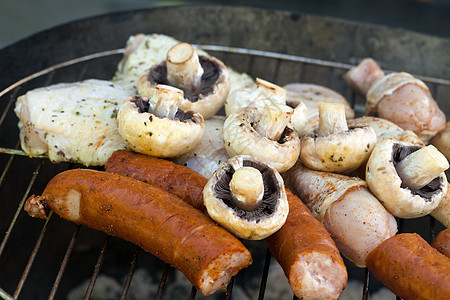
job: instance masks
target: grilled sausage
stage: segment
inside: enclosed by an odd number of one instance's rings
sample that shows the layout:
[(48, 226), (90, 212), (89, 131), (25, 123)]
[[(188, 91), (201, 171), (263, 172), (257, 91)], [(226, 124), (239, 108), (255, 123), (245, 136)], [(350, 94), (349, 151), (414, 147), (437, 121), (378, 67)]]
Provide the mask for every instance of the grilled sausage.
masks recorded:
[(241, 242), (230, 233), (218, 226), (199, 210), (193, 208), (177, 197), (160, 189), (134, 179), (106, 172), (82, 169), (66, 171), (55, 176), (48, 184), (41, 196), (31, 196), (24, 207), (31, 215), (45, 217), (45, 212), (40, 215), (42, 205), (47, 205), (60, 216), (70, 221), (96, 229), (121, 238), (137, 245), (180, 270), (202, 294), (208, 295), (225, 286), (237, 272), (251, 264), (251, 255)]
[(398, 296), (406, 300), (411, 299), (417, 300), (422, 299), (426, 300), (435, 299), (448, 299), (450, 292), (450, 259), (439, 252), (428, 244), (420, 235), (412, 233), (403, 233), (392, 237), (384, 241), (369, 254), (366, 259), (366, 265), (376, 278)]
[(348, 276), (346, 268), (337, 248), (330, 235), (321, 223), (313, 217), (310, 211), (302, 201), (286, 188), (287, 197), (289, 205), (289, 213), (286, 221), (282, 228), (265, 240), (272, 254), (282, 267), (296, 296), (300, 299), (337, 299), (344, 289), (346, 285)]
[(431, 245), (444, 255), (450, 258), (450, 228), (447, 228), (439, 233), (433, 241)]
[(179, 165), (167, 160), (127, 151), (123, 150), (119, 151), (115, 151), (105, 164), (105, 171), (126, 176), (151, 184), (179, 197), (194, 207), (206, 213), (206, 209), (203, 203), (203, 188), (206, 184), (208, 180), (203, 176), (184, 166)]

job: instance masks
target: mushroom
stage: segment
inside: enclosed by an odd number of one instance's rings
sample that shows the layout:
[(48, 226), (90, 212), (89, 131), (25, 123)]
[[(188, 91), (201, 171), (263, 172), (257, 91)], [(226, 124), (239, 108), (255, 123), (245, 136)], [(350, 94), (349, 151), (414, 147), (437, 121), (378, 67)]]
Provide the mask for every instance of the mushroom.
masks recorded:
[(243, 107), (257, 107), (258, 102), (262, 101), (269, 100), (275, 104), (286, 104), (286, 91), (282, 88), (272, 83), (257, 77), (253, 85), (254, 86), (241, 88), (236, 90), (230, 94), (225, 103), (225, 111), (226, 117), (233, 113), (237, 110)]
[[(237, 110), (243, 107), (257, 107), (261, 102), (268, 101), (275, 105), (279, 104), (284, 105), (286, 104), (286, 91), (284, 88), (260, 78), (256, 78), (254, 85), (251, 87), (246, 87), (236, 90), (230, 94), (225, 103), (225, 114), (228, 116)], [(293, 110), (290, 120), (290, 123), (297, 133), (302, 133), (307, 125), (307, 110), (305, 105), (301, 102), (289, 105)]]
[(300, 152), (300, 141), (297, 134), (289, 122), (293, 109), (285, 105), (273, 105), (270, 101), (266, 101), (255, 107), (244, 107), (229, 115), (225, 121), (223, 131), (223, 137), (226, 150), (230, 157), (238, 155), (248, 155), (253, 156), (269, 164), (280, 172), (286, 171), (295, 164)]
[(319, 115), (320, 115), (318, 135), (306, 135), (301, 138), (301, 147), (300, 158), (304, 165), (311, 169), (316, 170), (340, 173), (351, 172), (367, 161), (377, 141), (377, 137), (373, 128), (369, 126), (353, 127), (348, 128), (345, 116), (345, 108), (343, 104), (323, 103), (319, 103)]
[(311, 170), (305, 167), (301, 162), (297, 162), (292, 168), (283, 174), (286, 187), (299, 196), (309, 209), (314, 217), (321, 222), (330, 233), (338, 248), (343, 254), (358, 267), (365, 267), (365, 257), (383, 241), (395, 235), (397, 231), (397, 223), (395, 219), (368, 189), (365, 180), (345, 175)]
[[(307, 123), (300, 126), (294, 125), (300, 137), (304, 136), (306, 134), (312, 134), (318, 129), (319, 123), (319, 115), (318, 104), (322, 102), (333, 103), (342, 103), (345, 107), (345, 115), (347, 119), (351, 119), (355, 117), (355, 113), (354, 111), (346, 99), (340, 94), (333, 90), (323, 86), (313, 84), (299, 83), (290, 83), (283, 87), (286, 91), (286, 104), (296, 110), (306, 110), (306, 118), (303, 122)], [(294, 115), (292, 120), (299, 120)], [(303, 113), (301, 118), (305, 118)]]
[(139, 95), (149, 98), (155, 93), (155, 87), (159, 84), (171, 85), (184, 90), (184, 97), (179, 103), (179, 107), (185, 111), (193, 111), (201, 114), (206, 119), (212, 117), (223, 105), (229, 92), (230, 86), (230, 76), (227, 68), (221, 61), (214, 57), (203, 55), (199, 56), (190, 44), (186, 43), (178, 43), (170, 49), (167, 53), (166, 59), (158, 64), (153, 66), (140, 77), (137, 87)]
[(450, 121), (446, 123), (446, 128), (435, 136), (432, 138), (431, 142), (438, 150), (446, 156), (447, 160), (449, 160), (450, 162)]
[(401, 218), (414, 218), (423, 216), (428, 214), (436, 208), (446, 193), (448, 184), (444, 171), (449, 168), (448, 162), (444, 155), (431, 145), (427, 146), (421, 146), (385, 138), (376, 145), (367, 163), (366, 170), (366, 180), (370, 189), (390, 212), (394, 215)]
[(204, 130), (204, 120), (202, 115), (189, 111), (186, 112), (179, 108), (178, 104), (183, 98), (183, 91), (173, 87), (165, 85), (157, 85), (154, 94), (151, 99), (137, 95), (131, 96), (122, 103), (117, 114), (118, 126), (119, 133), (131, 149), (140, 153), (160, 157), (174, 157), (192, 150), (201, 142)]
[(238, 237), (253, 240), (262, 240), (275, 232), (282, 226), (286, 220), (289, 209), (283, 179), (277, 170), (252, 156), (240, 155), (231, 158), (218, 169), (209, 180), (203, 191), (204, 202), (210, 217)]

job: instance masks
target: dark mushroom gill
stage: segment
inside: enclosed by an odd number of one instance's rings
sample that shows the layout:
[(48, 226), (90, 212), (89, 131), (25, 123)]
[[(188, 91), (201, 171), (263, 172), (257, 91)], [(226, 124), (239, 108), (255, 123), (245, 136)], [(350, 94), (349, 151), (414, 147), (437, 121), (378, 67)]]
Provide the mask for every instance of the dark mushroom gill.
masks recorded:
[[(149, 103), (148, 99), (146, 99), (138, 95), (135, 95), (130, 101), (134, 103), (137, 107), (139, 113), (152, 113)], [(178, 108), (174, 119), (177, 119), (183, 122), (192, 120), (194, 123), (198, 121), (197, 120), (194, 116), (194, 112), (192, 111), (185, 112), (182, 110)]]
[(253, 167), (259, 170), (262, 174), (264, 185), (264, 193), (261, 205), (253, 211), (246, 211), (239, 208), (234, 205), (234, 197), (230, 190), (229, 184), (234, 173), (233, 167), (228, 166), (221, 172), (220, 177), (215, 188), (216, 197), (220, 199), (229, 207), (235, 211), (240, 218), (258, 223), (261, 219), (267, 216), (271, 216), (275, 211), (277, 204), (277, 200), (282, 192), (277, 189), (278, 183), (275, 174), (260, 164), (250, 161), (244, 161), (243, 166), (248, 167)]
[[(220, 65), (215, 61), (206, 56), (199, 56), (199, 60), (204, 72), (201, 78), (201, 82), (199, 87), (196, 91), (192, 92), (184, 91), (184, 97), (190, 101), (195, 102), (202, 98), (211, 94), (214, 90), (214, 86), (217, 82), (219, 78), (220, 72)], [(163, 61), (150, 69), (148, 73), (147, 80), (153, 85), (160, 84), (164, 84), (169, 85), (167, 78), (167, 70), (166, 61)]]

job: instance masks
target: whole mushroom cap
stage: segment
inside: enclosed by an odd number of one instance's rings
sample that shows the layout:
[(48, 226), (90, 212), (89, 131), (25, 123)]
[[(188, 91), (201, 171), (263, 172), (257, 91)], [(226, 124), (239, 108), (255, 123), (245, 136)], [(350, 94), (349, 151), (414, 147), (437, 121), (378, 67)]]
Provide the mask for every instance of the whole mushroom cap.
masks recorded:
[(373, 128), (369, 126), (364, 126), (360, 127), (350, 127), (348, 131), (335, 133), (326, 136), (308, 135), (301, 138), (301, 146), (300, 159), (305, 166), (313, 170), (329, 172), (343, 173), (350, 172), (356, 169), (368, 160), (371, 153), (377, 141), (377, 137)]
[(149, 112), (145, 108), (148, 104), (148, 98), (135, 95), (130, 97), (123, 102), (119, 108), (117, 116), (119, 133), (131, 149), (139, 153), (145, 154), (158, 157), (174, 157), (192, 150), (200, 144), (204, 130), (204, 122), (203, 117), (199, 114), (191, 112), (185, 112), (179, 109), (174, 119), (165, 117), (161, 118)]
[(271, 140), (259, 134), (252, 126), (255, 121), (255, 117), (258, 109), (254, 107), (245, 107), (238, 110), (229, 116), (225, 120), (223, 132), (225, 148), (230, 157), (238, 155), (250, 155), (270, 165), (280, 172), (284, 172), (293, 166), (297, 160), (300, 152), (300, 141), (297, 134), (291, 125), (287, 125), (281, 137), (278, 141)]
[(409, 188), (404, 186), (395, 166), (410, 154), (422, 148), (421, 146), (394, 140), (395, 139), (385, 138), (376, 145), (367, 163), (366, 170), (366, 181), (370, 190), (380, 201), (386, 208), (391, 213), (395, 216), (402, 218), (414, 218), (423, 216), (428, 214), (437, 207), (447, 191), (448, 185), (446, 176), (444, 172), (423, 187), (414, 191)]
[[(227, 67), (221, 61), (214, 57), (210, 56), (200, 55), (199, 60), (204, 72), (201, 78), (201, 85), (197, 90), (191, 93), (185, 91), (185, 96), (183, 100), (179, 102), (179, 107), (185, 111), (193, 111), (201, 114), (206, 120), (217, 113), (223, 105), (229, 93), (230, 87), (230, 76)], [(139, 80), (137, 86), (139, 95), (149, 98), (154, 94), (156, 85), (161, 84), (169, 84), (167, 77), (167, 66), (166, 59), (151, 68), (142, 75)]]
[[(283, 180), (278, 171), (261, 161), (253, 157), (244, 155), (240, 155), (231, 158), (218, 169), (209, 180), (205, 187), (203, 192), (204, 202), (210, 217), (237, 236), (244, 239), (257, 240), (263, 239), (277, 231), (283, 225), (286, 220), (289, 209)], [(230, 182), (236, 170), (244, 167), (249, 167), (257, 169), (262, 175), (264, 186), (263, 196), (260, 204), (255, 210), (245, 210), (236, 205), (236, 199), (230, 189)]]

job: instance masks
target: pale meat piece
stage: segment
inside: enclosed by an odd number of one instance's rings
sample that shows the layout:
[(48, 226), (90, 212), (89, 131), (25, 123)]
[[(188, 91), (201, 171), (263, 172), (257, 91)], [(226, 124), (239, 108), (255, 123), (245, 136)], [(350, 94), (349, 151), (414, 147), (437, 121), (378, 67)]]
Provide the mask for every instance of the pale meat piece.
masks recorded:
[(283, 174), (286, 186), (292, 190), (307, 205), (314, 217), (320, 221), (330, 233), (340, 252), (358, 267), (365, 267), (365, 257), (383, 241), (396, 234), (397, 230), (397, 224), (395, 219), (372, 194), (368, 191), (366, 182), (361, 179), (344, 175), (310, 170), (299, 162), (292, 168)]
[(393, 122), (405, 130), (410, 130), (415, 133), (426, 143), (437, 133), (445, 128), (446, 118), (445, 114), (441, 111), (437, 103), (433, 98), (426, 84), (421, 80), (406, 72), (395, 72), (385, 75), (379, 66), (372, 59), (368, 58), (363, 60), (358, 66), (352, 68), (343, 76), (345, 81), (356, 91), (361, 93), (366, 96), (366, 114), (380, 117)]
[(66, 161), (76, 162), (88, 166), (103, 165), (112, 153), (116, 150), (126, 148), (126, 144), (119, 135), (115, 119), (118, 107), (133, 91), (126, 87), (109, 81), (91, 79), (80, 82), (70, 83), (62, 83), (29, 91), (17, 99), (16, 103), (15, 112), (19, 119), (21, 147), (26, 154), (32, 157), (47, 156), (54, 163)]

